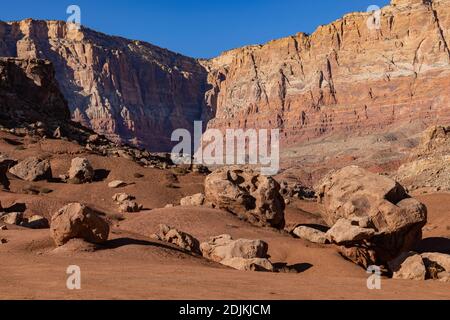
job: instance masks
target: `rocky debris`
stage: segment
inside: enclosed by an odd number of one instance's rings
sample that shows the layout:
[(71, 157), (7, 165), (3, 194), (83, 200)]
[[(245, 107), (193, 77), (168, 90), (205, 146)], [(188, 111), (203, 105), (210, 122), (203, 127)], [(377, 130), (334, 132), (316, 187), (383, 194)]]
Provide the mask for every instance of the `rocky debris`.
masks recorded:
[(2, 216), (0, 212), (0, 222), (2, 222), (9, 225), (20, 225), (23, 220), (23, 213), (21, 212), (12, 212), (10, 213), (4, 213)]
[(205, 183), (205, 200), (218, 208), (228, 211), (246, 220), (255, 225), (283, 229), (285, 224), (284, 215), (285, 204), (283, 198), (280, 193), (280, 185), (273, 178), (264, 176), (257, 173), (251, 169), (236, 167), (223, 167), (215, 171), (206, 178)]
[(132, 200), (127, 200), (125, 201), (124, 201), (119, 204), (119, 208), (120, 212), (125, 213), (134, 213), (139, 212), (143, 210), (143, 205), (137, 203), (136, 201)]
[(77, 184), (88, 183), (93, 181), (94, 177), (94, 170), (92, 166), (89, 161), (85, 158), (73, 158), (71, 164), (71, 166), (68, 172), (68, 182), (70, 183)]
[(93, 210), (86, 206), (79, 203), (72, 203), (65, 206), (52, 216), (50, 228), (51, 235), (57, 246), (65, 245), (70, 239), (79, 238), (92, 243), (103, 243), (108, 239), (109, 231), (109, 224)]
[(126, 201), (131, 200), (135, 200), (135, 197), (125, 193), (115, 193), (112, 198), (114, 202), (118, 203), (119, 204)]
[(119, 180), (115, 180), (108, 183), (108, 187), (111, 188), (121, 188), (126, 186), (127, 184), (126, 182)]
[(293, 230), (293, 234), (301, 239), (314, 243), (321, 244), (325, 244), (328, 242), (326, 233), (314, 228), (306, 226), (298, 226)]
[(36, 181), (52, 179), (52, 172), (50, 162), (48, 159), (41, 159), (37, 157), (30, 157), (18, 163), (18, 164), (9, 169), (9, 172), (15, 176), (23, 180), (32, 182)]
[(428, 279), (437, 280), (445, 282), (449, 282), (450, 268), (450, 255), (438, 253), (428, 253), (418, 254), (414, 252), (406, 252), (408, 253), (403, 253), (393, 260), (389, 262), (389, 267), (393, 274), (393, 278), (397, 279), (420, 280), (424, 280)]
[(180, 200), (180, 205), (183, 206), (201, 206), (203, 205), (205, 201), (205, 197), (204, 194), (200, 193), (192, 196), (188, 196)]
[(195, 173), (203, 174), (207, 175), (211, 173), (211, 172), (207, 166), (200, 164), (193, 164), (191, 167), (191, 171)]
[(291, 184), (285, 181), (281, 183), (281, 187), (280, 192), (284, 197), (292, 198), (296, 198), (304, 200), (312, 200), (316, 199), (315, 191), (314, 190), (299, 183), (291, 183)]
[(118, 193), (112, 196), (113, 201), (117, 203), (119, 207), (120, 212), (125, 213), (133, 213), (141, 211), (143, 208), (143, 206), (139, 204), (135, 201), (135, 197), (125, 193)]
[(266, 242), (259, 240), (251, 240), (243, 239), (233, 240), (230, 235), (222, 235), (213, 237), (207, 242), (202, 243), (200, 247), (204, 257), (216, 262), (220, 262), (224, 259), (237, 257), (249, 259), (254, 258), (267, 258), (268, 245)]
[(159, 231), (155, 234), (155, 238), (161, 241), (164, 241), (175, 245), (187, 251), (200, 255), (202, 254), (200, 250), (200, 244), (198, 240), (192, 236), (175, 228), (173, 228), (163, 224), (159, 225)]
[(432, 156), (440, 154), (450, 154), (450, 126), (445, 126), (437, 125), (429, 128), (422, 134), (422, 138), (420, 143), (413, 151), (411, 157), (412, 159), (417, 158), (422, 158), (426, 156)]
[(24, 218), (21, 223), (21, 226), (32, 229), (45, 229), (49, 228), (49, 223), (47, 219), (41, 216), (37, 215), (33, 215), (32, 217), (28, 218)]
[(401, 253), (411, 250), (422, 239), (422, 229), (427, 220), (427, 210), (425, 206), (414, 198), (410, 198), (403, 187), (390, 178), (369, 172), (356, 166), (351, 166), (331, 173), (323, 179), (316, 189), (322, 209), (321, 213), (322, 217), (331, 228), (326, 236), (335, 244), (342, 255), (352, 261), (366, 268), (371, 265), (385, 265)]
[(6, 156), (7, 155), (0, 154), (0, 188), (2, 188), (6, 190), (9, 190), (9, 186), (10, 184), (9, 180), (6, 175), (6, 174), (10, 168), (17, 164), (17, 161)]

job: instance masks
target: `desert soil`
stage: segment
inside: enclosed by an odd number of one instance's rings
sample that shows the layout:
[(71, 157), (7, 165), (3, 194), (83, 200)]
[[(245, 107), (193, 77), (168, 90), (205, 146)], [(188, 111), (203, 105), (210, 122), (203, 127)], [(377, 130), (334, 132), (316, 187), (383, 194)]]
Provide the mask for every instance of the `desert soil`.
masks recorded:
[[(382, 290), (369, 290), (366, 283), (369, 276), (366, 271), (339, 256), (333, 247), (312, 244), (277, 231), (255, 227), (226, 212), (204, 208), (185, 207), (163, 208), (170, 203), (177, 204), (182, 197), (202, 192), (204, 176), (197, 174), (178, 175), (175, 180), (172, 171), (144, 168), (124, 158), (107, 158), (87, 153), (80, 147), (69, 142), (55, 140), (31, 141), (2, 133), (0, 137), (0, 151), (18, 159), (37, 154), (51, 156), (53, 176), (65, 173), (69, 169), (71, 159), (76, 156), (86, 156), (100, 173), (98, 181), (90, 184), (76, 185), (46, 182), (28, 183), (11, 177), (11, 192), (0, 191), (0, 200), (4, 208), (24, 203), (26, 216), (38, 214), (48, 218), (64, 204), (76, 201), (84, 203), (104, 213), (112, 225), (109, 241), (94, 253), (80, 250), (56, 250), (48, 229), (34, 230), (9, 225), (7, 230), (0, 230), (0, 237), (8, 241), (0, 246), (0, 299), (450, 299), (450, 284), (436, 281), (417, 281), (382, 279)], [(214, 236), (226, 233), (236, 238), (261, 239), (268, 243), (272, 263), (286, 264), (298, 271), (290, 273), (265, 273), (236, 271), (189, 254), (171, 245), (153, 239), (149, 236), (155, 232), (161, 222), (193, 235), (202, 241)], [(450, 252), (450, 193), (439, 193), (419, 196), (429, 209), (429, 221), (424, 230), (424, 239), (418, 250)], [(287, 225), (321, 223), (316, 203), (296, 200), (286, 210)], [(140, 213), (118, 214), (118, 206), (110, 199), (115, 192), (125, 192), (134, 196), (146, 209)], [(68, 290), (66, 268), (71, 265), (78, 265), (81, 269), (81, 290)], [(52, 192), (39, 195), (29, 195), (22, 191), (31, 185)], [(107, 183), (119, 179), (130, 184), (122, 189), (109, 189)], [(136, 178), (135, 173), (140, 173), (144, 177)]]

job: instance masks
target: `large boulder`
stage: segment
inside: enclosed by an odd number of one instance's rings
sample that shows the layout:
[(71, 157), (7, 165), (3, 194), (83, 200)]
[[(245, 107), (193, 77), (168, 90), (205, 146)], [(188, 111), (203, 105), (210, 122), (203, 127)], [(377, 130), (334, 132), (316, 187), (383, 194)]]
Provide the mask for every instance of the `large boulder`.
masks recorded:
[(18, 163), (18, 164), (9, 169), (9, 172), (15, 176), (23, 180), (33, 182), (33, 181), (48, 180), (52, 178), (52, 172), (50, 162), (49, 160), (36, 157), (30, 157)]
[(88, 183), (93, 181), (94, 177), (94, 170), (92, 166), (89, 161), (85, 158), (74, 158), (71, 163), (71, 166), (68, 173), (68, 179), (69, 183), (77, 184)]
[(410, 197), (402, 186), (390, 178), (369, 172), (356, 166), (351, 166), (331, 173), (325, 177), (316, 188), (318, 200), (321, 205), (321, 214), (323, 218), (331, 228), (327, 234), (329, 240), (338, 245), (339, 250), (342, 255), (360, 265), (366, 267), (373, 264), (380, 264), (385, 265), (401, 253), (410, 251), (422, 239), (422, 229), (427, 220), (427, 210), (425, 206), (415, 199)]
[(109, 224), (96, 213), (88, 207), (79, 203), (72, 203), (63, 207), (52, 217), (50, 227), (51, 235), (57, 246), (63, 245), (72, 239), (82, 239), (92, 243), (100, 243), (104, 242), (108, 239), (109, 231)]
[(266, 226), (280, 229), (284, 228), (285, 223), (284, 216), (285, 203), (283, 198), (280, 193), (280, 185), (272, 178), (261, 175), (250, 169), (235, 167), (224, 167), (215, 171), (206, 178), (205, 183), (205, 198), (206, 202), (211, 203), (216, 207), (230, 212), (258, 226)]

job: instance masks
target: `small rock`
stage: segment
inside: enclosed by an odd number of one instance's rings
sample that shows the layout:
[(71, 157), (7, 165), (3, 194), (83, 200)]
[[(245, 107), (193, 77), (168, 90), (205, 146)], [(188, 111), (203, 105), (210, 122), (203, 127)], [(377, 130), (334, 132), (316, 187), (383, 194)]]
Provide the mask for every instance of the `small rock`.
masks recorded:
[(295, 228), (293, 232), (293, 233), (301, 239), (314, 243), (320, 244), (324, 244), (327, 243), (327, 238), (326, 233), (325, 233), (321, 231), (310, 227), (304, 226), (300, 226), (296, 228)]
[(79, 184), (92, 182), (94, 177), (94, 170), (89, 161), (85, 158), (74, 158), (71, 163), (71, 166), (68, 173), (68, 182), (75, 184)]
[(125, 187), (127, 185), (124, 181), (118, 180), (116, 180), (111, 182), (108, 185), (109, 188), (118, 188)]
[(6, 244), (8, 242), (7, 239), (3, 238), (0, 239), (0, 244)]
[(173, 208), (174, 206), (174, 204), (168, 204), (164, 207), (167, 208)]
[(202, 206), (204, 203), (205, 199), (204, 194), (200, 193), (198, 194), (194, 194), (196, 195), (186, 197), (180, 200), (180, 205), (183, 206)]
[(1, 227), (0, 225), (0, 230), (4, 230), (3, 231), (9, 230), (8, 229), (6, 225), (2, 225)]

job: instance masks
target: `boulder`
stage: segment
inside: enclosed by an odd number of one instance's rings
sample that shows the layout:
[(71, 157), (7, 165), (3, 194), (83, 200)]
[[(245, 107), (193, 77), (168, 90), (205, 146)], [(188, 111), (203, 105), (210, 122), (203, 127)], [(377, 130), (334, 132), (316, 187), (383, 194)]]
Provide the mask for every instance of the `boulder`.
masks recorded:
[(93, 181), (94, 177), (94, 170), (89, 161), (85, 158), (73, 158), (71, 164), (71, 166), (68, 172), (68, 182), (70, 183), (77, 184), (88, 183)]
[(181, 199), (180, 201), (180, 205), (183, 206), (201, 206), (204, 204), (205, 200), (204, 194), (200, 193), (192, 196), (189, 196)]
[(293, 230), (293, 234), (302, 239), (310, 242), (319, 244), (323, 244), (327, 243), (327, 238), (326, 233), (323, 232), (319, 230), (306, 226), (299, 226)]
[(427, 270), (427, 279), (434, 279), (439, 280), (445, 282), (450, 282), (450, 255), (441, 253), (422, 253), (421, 256), (424, 262), (425, 266)]
[(46, 159), (41, 159), (37, 157), (30, 157), (18, 163), (18, 164), (9, 169), (9, 172), (15, 176), (23, 180), (33, 182), (33, 181), (48, 180), (52, 178), (52, 172), (51, 168), (50, 161)]
[(222, 235), (215, 237), (213, 237), (207, 242), (202, 243), (200, 247), (203, 255), (205, 257), (216, 262), (220, 262), (225, 259), (230, 258), (243, 258), (247, 259), (260, 258), (267, 258), (268, 245), (266, 242), (259, 240), (251, 240), (243, 239), (233, 240), (230, 235)]
[(229, 258), (225, 259), (220, 262), (223, 265), (242, 271), (249, 271), (270, 272), (274, 272), (274, 268), (271, 262), (267, 259), (263, 258), (258, 258), (248, 259), (236, 257), (234, 258)]
[(91, 243), (100, 243), (104, 242), (108, 239), (109, 231), (109, 226), (107, 222), (101, 218), (98, 214), (88, 207), (79, 203), (72, 203), (65, 206), (52, 216), (50, 228), (51, 235), (57, 246), (63, 245), (71, 239), (83, 239)]
[(393, 273), (393, 278), (396, 279), (423, 280), (425, 280), (427, 271), (426, 270), (425, 265), (421, 256), (413, 252), (404, 253), (395, 259), (389, 262), (389, 267)]
[(243, 239), (233, 240), (230, 235), (221, 235), (216, 237), (212, 237), (208, 242), (205, 242), (200, 245), (200, 249), (204, 257), (208, 259), (239, 270), (256, 271), (275, 271), (271, 263), (267, 258), (268, 245), (266, 242), (259, 240), (251, 240)]
[(173, 244), (187, 251), (197, 254), (201, 255), (200, 244), (198, 240), (192, 236), (177, 229), (168, 226), (163, 224), (159, 225), (159, 232), (155, 234), (157, 239), (163, 241)]
[(422, 229), (427, 220), (427, 209), (423, 204), (408, 195), (402, 186), (390, 178), (369, 172), (356, 166), (351, 166), (328, 174), (316, 188), (322, 217), (331, 228), (328, 233), (330, 240), (338, 246), (341, 254), (356, 263), (366, 268), (371, 265), (385, 265), (401, 253), (410, 251), (422, 239)]
[(284, 215), (285, 204), (283, 198), (280, 193), (280, 185), (273, 178), (264, 176), (251, 169), (236, 167), (224, 167), (215, 171), (206, 178), (205, 183), (205, 198), (207, 202), (211, 203), (216, 207), (230, 212), (250, 222), (255, 225), (283, 229), (285, 224)]

